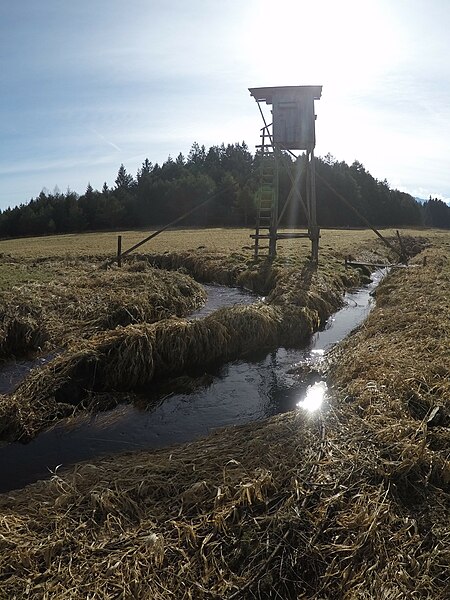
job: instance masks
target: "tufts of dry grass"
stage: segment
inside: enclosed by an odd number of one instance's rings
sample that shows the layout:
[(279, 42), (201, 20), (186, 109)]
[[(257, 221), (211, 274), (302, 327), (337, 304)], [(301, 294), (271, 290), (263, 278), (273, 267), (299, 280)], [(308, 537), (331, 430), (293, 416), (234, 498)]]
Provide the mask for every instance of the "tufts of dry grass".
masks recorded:
[(14, 316), (6, 314), (0, 318), (0, 360), (12, 357), (24, 356), (40, 350), (44, 346), (48, 339), (47, 333), (41, 322), (30, 316)]
[[(358, 275), (353, 271), (347, 271), (334, 260), (316, 269), (308, 261), (280, 258), (273, 262), (245, 260), (240, 254), (215, 254), (203, 250), (195, 253), (190, 252), (134, 257), (123, 270), (102, 271), (97, 269), (71, 280), (71, 285), (56, 284), (48, 287), (47, 294), (35, 294), (39, 301), (32, 305), (32, 296), (27, 296), (22, 285), (22, 304), (42, 313), (56, 306), (56, 317), (48, 320), (51, 339), (72, 339), (81, 333), (87, 340), (71, 342), (67, 352), (27, 378), (14, 395), (0, 400), (0, 413), (5, 414), (1, 437), (8, 440), (33, 437), (38, 431), (61, 416), (60, 404), (100, 410), (103, 402), (86, 400), (91, 392), (132, 391), (169, 377), (178, 377), (189, 371), (208, 368), (216, 363), (234, 359), (258, 350), (280, 346), (300, 346), (341, 304), (345, 287), (358, 282)], [(266, 304), (223, 309), (196, 324), (177, 319), (163, 319), (170, 310), (184, 312), (203, 299), (203, 289), (180, 270), (187, 271), (197, 279), (242, 285), (268, 294)], [(167, 268), (179, 270), (172, 272), (161, 270)], [(29, 289), (39, 289), (39, 283)], [(106, 329), (112, 332), (95, 333)]]
[[(392, 274), (377, 290), (377, 306), (357, 333), (344, 344), (334, 360), (333, 373), (337, 382), (347, 395), (349, 402), (356, 402), (357, 411), (367, 420), (367, 429), (376, 431), (375, 438), (385, 445), (386, 463), (382, 473), (397, 476), (402, 484), (418, 475), (415, 470), (428, 473), (428, 479), (448, 486), (450, 479), (449, 449), (435, 452), (429, 447), (445, 447), (444, 443), (437, 443), (441, 432), (444, 439), (448, 439), (446, 428), (450, 425), (450, 308), (448, 291), (450, 287), (450, 258), (448, 254), (436, 249), (429, 249), (418, 257), (415, 267)], [(396, 460), (387, 459), (392, 452)], [(420, 263), (426, 257), (426, 267)]]
[[(253, 352), (283, 346), (299, 346), (305, 343), (313, 332), (341, 305), (345, 276), (347, 283), (358, 280), (355, 273), (344, 274), (343, 265), (340, 274), (331, 273), (325, 267), (315, 271), (308, 261), (302, 265), (261, 262), (249, 266), (242, 262), (239, 269), (229, 271), (230, 281), (237, 280), (251, 282), (253, 289), (265, 289), (270, 292), (266, 303), (225, 308), (199, 321), (191, 322), (180, 319), (163, 319), (153, 324), (143, 323), (120, 327), (71, 344), (66, 352), (29, 376), (13, 395), (0, 401), (0, 412), (4, 412), (2, 439), (28, 439), (54, 420), (60, 418), (59, 404), (71, 404), (80, 408), (102, 409), (102, 402), (89, 402), (89, 393), (139, 390), (155, 381), (209, 368), (215, 364), (243, 357)], [(207, 253), (187, 254), (164, 255), (158, 267), (184, 268), (197, 277), (215, 281), (219, 273), (227, 273), (228, 257), (216, 256)], [(148, 257), (140, 257), (129, 264), (128, 271), (116, 275), (122, 286), (125, 279), (129, 284), (136, 277), (135, 298), (141, 284), (138, 276), (155, 271), (148, 263)], [(71, 310), (82, 310), (85, 332), (99, 326), (99, 317), (93, 322), (87, 318), (86, 303), (73, 305)], [(181, 282), (187, 277), (181, 274), (158, 271), (160, 277), (178, 274)], [(102, 302), (105, 293), (100, 291)], [(187, 293), (193, 289), (187, 286)]]
[[(308, 262), (280, 259), (272, 263), (267, 261), (247, 262), (238, 255), (223, 255), (202, 251), (135, 257), (124, 271), (97, 272), (88, 279), (78, 278), (76, 294), (71, 287), (66, 291), (73, 300), (68, 311), (82, 323), (85, 331), (89, 333), (129, 322), (134, 324), (89, 337), (86, 341), (72, 343), (67, 352), (27, 378), (13, 396), (0, 401), (0, 411), (5, 411), (2, 439), (25, 439), (33, 436), (44, 427), (60, 417), (62, 404), (95, 410), (102, 409), (102, 401), (88, 401), (90, 393), (139, 390), (153, 382), (199, 370), (261, 350), (284, 346), (301, 346), (341, 304), (345, 287), (358, 282), (356, 271), (345, 271), (343, 264), (325, 264), (316, 269)], [(223, 309), (198, 322), (192, 323), (178, 319), (164, 319), (149, 325), (156, 310), (163, 316), (161, 305), (166, 300), (174, 305), (179, 297), (187, 297), (189, 301), (198, 300), (197, 288), (186, 284), (186, 277), (178, 270), (184, 270), (200, 280), (236, 283), (268, 294), (266, 303)], [(154, 277), (154, 265), (158, 267), (157, 275), (163, 283), (163, 290), (173, 290), (170, 299), (155, 291), (155, 299), (140, 310), (137, 299), (142, 295), (148, 301), (153, 295), (142, 290), (152, 282), (143, 275)], [(105, 306), (105, 297), (110, 298), (101, 284), (104, 278), (118, 287), (113, 296), (118, 305), (116, 310), (99, 310), (99, 306)], [(125, 287), (132, 289), (134, 294), (127, 305), (124, 298), (119, 298)], [(79, 301), (87, 280), (92, 299)], [(160, 268), (179, 269), (170, 273)], [(59, 307), (69, 304), (60, 300)]]
[[(116, 268), (105, 271), (86, 263), (73, 264), (61, 262), (53, 265), (54, 280), (44, 283), (34, 282), (17, 286), (0, 293), (0, 301), (3, 308), (3, 326), (0, 330), (0, 350), (3, 356), (19, 356), (41, 347), (46, 340), (48, 349), (63, 345), (82, 337), (89, 337), (100, 331), (112, 329), (119, 325), (154, 322), (172, 315), (185, 316), (203, 304), (206, 296), (203, 287), (185, 274), (176, 272), (172, 273), (155, 269), (144, 263), (129, 265), (120, 270)], [(20, 321), (23, 331), (28, 325), (28, 332), (24, 332), (20, 339)]]
[[(345, 273), (342, 263), (335, 274), (328, 264), (315, 271), (308, 262), (280, 259), (274, 262), (248, 260), (240, 254), (212, 253), (204, 250), (155, 256), (138, 256), (128, 262), (125, 268), (102, 270), (79, 260), (56, 264), (61, 271), (53, 284), (33, 283), (3, 295), (6, 305), (12, 307), (13, 299), (28, 312), (36, 314), (49, 332), (50, 344), (63, 343), (69, 347), (66, 352), (29, 376), (13, 395), (0, 399), (0, 413), (3, 417), (0, 438), (9, 440), (29, 438), (66, 413), (60, 406), (70, 404), (81, 409), (100, 410), (103, 406), (101, 401), (90, 401), (90, 392), (110, 392), (139, 389), (154, 381), (184, 375), (186, 370), (198, 370), (266, 348), (301, 345), (341, 303), (344, 285), (359, 280), (354, 272)], [(200, 280), (240, 285), (269, 294), (266, 304), (226, 308), (196, 323), (170, 318), (170, 314), (184, 314), (204, 300), (204, 289), (189, 277), (186, 272)], [(107, 408), (111, 404), (105, 396)]]

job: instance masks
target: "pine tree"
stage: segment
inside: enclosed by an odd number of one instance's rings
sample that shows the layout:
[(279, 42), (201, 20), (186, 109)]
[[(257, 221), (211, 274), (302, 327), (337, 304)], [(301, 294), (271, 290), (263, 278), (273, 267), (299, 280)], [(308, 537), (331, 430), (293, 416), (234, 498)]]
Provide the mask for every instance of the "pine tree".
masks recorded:
[(132, 175), (127, 173), (126, 169), (122, 163), (119, 169), (116, 179), (115, 178), (116, 189), (125, 189), (127, 190), (132, 188), (134, 184), (134, 180)]

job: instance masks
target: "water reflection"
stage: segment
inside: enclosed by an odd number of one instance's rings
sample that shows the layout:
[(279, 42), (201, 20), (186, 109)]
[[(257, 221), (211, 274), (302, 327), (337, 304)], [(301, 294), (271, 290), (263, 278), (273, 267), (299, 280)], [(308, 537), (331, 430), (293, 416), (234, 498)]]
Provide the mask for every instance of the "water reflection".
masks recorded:
[(247, 290), (240, 288), (233, 288), (215, 284), (204, 284), (203, 286), (207, 294), (207, 299), (205, 305), (191, 314), (188, 318), (191, 319), (195, 319), (202, 318), (209, 315), (220, 308), (236, 305), (246, 305), (254, 303), (261, 299), (255, 294)]
[(297, 403), (297, 407), (301, 408), (309, 412), (315, 412), (321, 408), (326, 397), (328, 387), (325, 381), (320, 381), (311, 385), (307, 388), (305, 397)]

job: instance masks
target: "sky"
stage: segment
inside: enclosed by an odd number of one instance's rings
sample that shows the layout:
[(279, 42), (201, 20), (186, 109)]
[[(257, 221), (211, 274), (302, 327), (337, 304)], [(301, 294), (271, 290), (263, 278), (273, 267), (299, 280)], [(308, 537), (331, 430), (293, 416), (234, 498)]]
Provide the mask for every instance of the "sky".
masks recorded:
[(258, 142), (262, 119), (248, 88), (287, 85), (323, 85), (322, 98), (316, 102), (316, 155), (330, 154), (349, 163), (359, 160), (375, 177), (419, 198), (437, 197), (450, 201), (450, 0), (178, 0), (3, 0), (0, 4), (0, 210), (30, 201), (43, 189), (84, 192), (88, 183), (100, 190), (104, 182), (112, 187), (121, 163), (134, 176), (145, 158), (161, 164), (168, 156), (187, 155), (194, 141), (209, 146), (245, 141), (252, 152)]

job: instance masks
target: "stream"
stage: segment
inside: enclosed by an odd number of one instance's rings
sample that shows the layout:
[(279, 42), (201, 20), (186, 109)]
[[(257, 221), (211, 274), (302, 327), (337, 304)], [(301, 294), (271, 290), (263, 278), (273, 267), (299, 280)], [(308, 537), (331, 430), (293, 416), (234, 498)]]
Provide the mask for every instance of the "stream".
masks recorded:
[[(169, 393), (162, 396), (156, 404), (146, 405), (144, 394), (140, 394), (140, 401), (133, 404), (123, 404), (111, 410), (93, 415), (80, 415), (63, 420), (27, 444), (13, 443), (0, 448), (0, 493), (19, 488), (37, 480), (50, 477), (61, 467), (99, 456), (127, 451), (157, 448), (191, 441), (218, 428), (261, 420), (279, 413), (301, 408), (316, 410), (326, 394), (327, 387), (314, 370), (321, 362), (325, 353), (365, 320), (373, 304), (371, 293), (385, 274), (379, 270), (372, 275), (372, 283), (356, 291), (345, 294), (345, 306), (329, 318), (324, 329), (315, 334), (307, 347), (300, 349), (279, 348), (272, 352), (228, 363), (209, 375), (206, 384), (189, 393)], [(223, 306), (252, 303), (256, 300), (254, 295), (239, 289), (208, 285), (204, 287), (209, 295), (206, 305), (189, 318), (200, 318)], [(0, 393), (8, 393), (36, 363), (24, 362), (10, 365), (0, 371)]]

